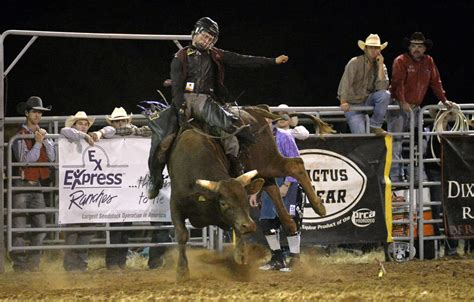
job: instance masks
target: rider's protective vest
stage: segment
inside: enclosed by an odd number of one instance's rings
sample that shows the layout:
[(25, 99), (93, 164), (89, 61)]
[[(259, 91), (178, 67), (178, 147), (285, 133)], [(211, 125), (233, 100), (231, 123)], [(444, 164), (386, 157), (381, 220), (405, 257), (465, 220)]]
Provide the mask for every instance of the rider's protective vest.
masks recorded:
[[(191, 82), (200, 84), (197, 93), (203, 93), (210, 94), (217, 98), (222, 98), (227, 96), (228, 94), (227, 90), (224, 85), (224, 76), (225, 72), (223, 60), (223, 51), (214, 47), (209, 50), (209, 54), (211, 59), (207, 67), (202, 61), (194, 60), (193, 58), (198, 51), (193, 47), (187, 46), (176, 53), (176, 57), (180, 61), (182, 68), (182, 75), (186, 82)], [(215, 68), (217, 68), (217, 76), (215, 76)], [(202, 71), (204, 68), (204, 75)]]

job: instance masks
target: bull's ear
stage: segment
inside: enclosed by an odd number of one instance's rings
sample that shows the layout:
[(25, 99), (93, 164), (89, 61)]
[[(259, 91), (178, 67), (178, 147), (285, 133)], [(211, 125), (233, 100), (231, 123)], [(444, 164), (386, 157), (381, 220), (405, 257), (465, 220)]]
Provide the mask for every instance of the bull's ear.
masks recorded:
[(243, 174), (236, 178), (237, 181), (245, 187), (246, 186), (250, 183), (251, 179), (257, 175), (258, 173), (258, 171), (257, 170), (253, 170), (248, 172), (247, 172)]
[(246, 190), (249, 195), (252, 195), (257, 193), (262, 189), (264, 182), (265, 182), (263, 178), (258, 178), (254, 180), (247, 186), (246, 185)]
[(217, 182), (206, 180), (198, 179), (197, 181), (196, 179), (196, 184), (204, 188), (213, 192), (218, 192), (219, 186), (219, 182)]

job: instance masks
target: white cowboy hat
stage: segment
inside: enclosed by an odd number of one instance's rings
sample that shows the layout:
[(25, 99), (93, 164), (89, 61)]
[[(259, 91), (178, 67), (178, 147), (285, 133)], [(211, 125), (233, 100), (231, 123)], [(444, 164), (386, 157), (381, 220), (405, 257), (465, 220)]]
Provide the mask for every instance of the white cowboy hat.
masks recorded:
[(107, 122), (108, 122), (110, 125), (111, 121), (127, 119), (128, 119), (130, 123), (132, 119), (132, 114), (128, 115), (127, 114), (127, 113), (123, 107), (116, 107), (113, 111), (111, 115), (106, 117)]
[(88, 117), (86, 113), (83, 111), (79, 111), (74, 115), (72, 115), (67, 118), (65, 122), (65, 127), (72, 127), (76, 121), (81, 120), (87, 120), (89, 123), (89, 128), (94, 123), (95, 119), (96, 118), (90, 117)]
[[(297, 116), (294, 116), (290, 118), (290, 127), (295, 127), (297, 126), (299, 121)], [(289, 106), (285, 104), (281, 104), (277, 107), (279, 108), (283, 108), (286, 110), (277, 111), (281, 114), (282, 113), (288, 114), (289, 113), (287, 109)]]
[(383, 50), (388, 45), (388, 41), (382, 44), (381, 45), (380, 38), (377, 34), (371, 34), (366, 38), (365, 42), (364, 42), (360, 40), (358, 41), (358, 45), (360, 49), (365, 50), (366, 45), (367, 46), (371, 46), (380, 47), (380, 50)]

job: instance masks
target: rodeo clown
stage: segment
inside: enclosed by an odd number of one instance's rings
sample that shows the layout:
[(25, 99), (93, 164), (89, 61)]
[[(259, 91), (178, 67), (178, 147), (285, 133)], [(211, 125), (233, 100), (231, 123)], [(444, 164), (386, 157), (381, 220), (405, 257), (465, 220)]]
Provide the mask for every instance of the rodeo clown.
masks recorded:
[[(297, 225), (297, 232), (294, 234), (285, 234), (288, 244), (289, 253), (288, 262), (284, 254), (280, 241), (280, 229), (281, 223), (270, 196), (264, 191), (261, 196), (260, 226), (270, 249), (272, 256), (269, 262), (264, 265), (259, 267), (260, 270), (278, 270), (284, 272), (290, 272), (295, 265), (299, 262), (300, 254), (300, 230), (302, 219), (302, 203), (301, 194), (298, 190), (298, 181), (292, 177), (288, 176), (287, 177), (277, 178), (275, 183), (277, 184), (286, 209)], [(273, 132), (278, 149), (282, 156), (287, 157), (300, 157), (298, 148), (296, 144), (294, 134), (289, 131), (291, 123), (296, 127), (296, 121), (291, 119), (287, 111), (277, 112), (284, 117), (273, 124), (271, 119), (266, 119)], [(257, 207), (257, 194), (250, 195), (250, 204)], [(301, 129), (299, 131), (304, 134), (298, 137), (302, 139), (308, 138)], [(284, 109), (285, 106), (278, 106)]]
[(217, 23), (208, 17), (203, 17), (197, 21), (192, 32), (192, 44), (176, 52), (171, 64), (172, 106), (160, 114), (160, 118), (150, 120), (150, 127), (154, 132), (149, 160), (149, 165), (152, 181), (148, 194), (150, 199), (156, 197), (163, 182), (162, 171), (166, 163), (168, 150), (174, 138), (178, 125), (192, 117), (209, 125), (213, 131), (223, 138), (225, 152), (231, 164), (232, 176), (243, 174), (243, 168), (238, 159), (239, 147), (238, 141), (234, 134), (243, 141), (254, 142), (254, 137), (248, 126), (238, 126), (239, 118), (221, 106), (229, 99), (229, 95), (224, 85), (224, 67), (260, 67), (286, 63), (289, 58), (285, 55), (281, 55), (276, 58), (271, 58), (242, 55), (232, 52), (219, 49), (214, 47), (219, 35), (219, 28)]

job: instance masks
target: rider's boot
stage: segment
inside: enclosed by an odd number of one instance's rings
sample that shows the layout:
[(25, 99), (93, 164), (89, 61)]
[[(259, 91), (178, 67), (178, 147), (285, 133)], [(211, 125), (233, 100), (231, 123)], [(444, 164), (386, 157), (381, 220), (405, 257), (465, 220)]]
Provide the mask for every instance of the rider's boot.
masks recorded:
[(163, 177), (162, 172), (164, 168), (165, 165), (158, 164), (151, 170), (154, 172), (150, 172), (150, 177), (148, 189), (148, 199), (153, 199), (157, 197), (161, 188), (163, 187)]
[(235, 178), (239, 176), (244, 174), (244, 167), (242, 163), (237, 156), (231, 154), (227, 154), (227, 158), (229, 159), (230, 165), (230, 175)]
[(178, 130), (177, 113), (173, 106), (161, 112), (161, 113), (158, 119), (149, 120), (149, 126), (152, 130), (152, 139), (148, 161), (149, 170), (150, 172), (150, 180), (148, 192), (148, 198), (153, 199), (157, 196), (163, 184), (163, 178), (162, 173), (167, 161), (166, 155), (172, 144), (170, 143), (162, 143), (163, 141), (167, 142), (169, 137)]
[(249, 125), (238, 126), (240, 119), (232, 113), (227, 111), (223, 108), (213, 101), (207, 101), (204, 105), (201, 112), (199, 113), (201, 118), (211, 127), (216, 127), (230, 134), (234, 134), (240, 139), (246, 142), (253, 143), (255, 142), (255, 137), (252, 133)]

